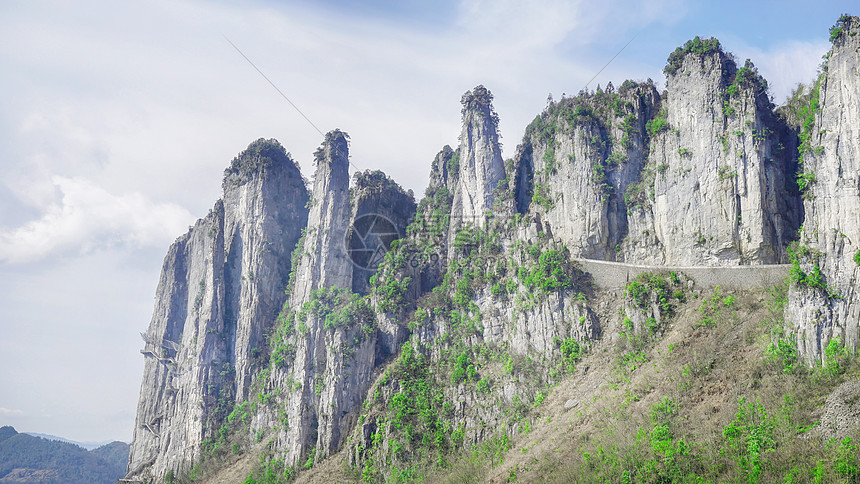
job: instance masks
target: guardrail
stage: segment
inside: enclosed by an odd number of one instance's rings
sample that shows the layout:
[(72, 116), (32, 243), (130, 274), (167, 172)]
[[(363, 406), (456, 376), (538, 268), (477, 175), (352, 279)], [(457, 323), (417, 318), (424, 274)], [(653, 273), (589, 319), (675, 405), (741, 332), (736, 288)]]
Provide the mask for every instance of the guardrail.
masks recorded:
[(577, 259), (584, 270), (592, 275), (594, 283), (599, 287), (605, 289), (619, 289), (624, 287), (638, 275), (647, 272), (668, 272), (672, 271), (685, 274), (688, 278), (692, 279), (697, 286), (703, 288), (712, 288), (718, 286), (725, 289), (743, 290), (776, 285), (789, 275), (791, 264), (753, 265), (725, 266), (663, 266), (643, 265), (587, 259)]

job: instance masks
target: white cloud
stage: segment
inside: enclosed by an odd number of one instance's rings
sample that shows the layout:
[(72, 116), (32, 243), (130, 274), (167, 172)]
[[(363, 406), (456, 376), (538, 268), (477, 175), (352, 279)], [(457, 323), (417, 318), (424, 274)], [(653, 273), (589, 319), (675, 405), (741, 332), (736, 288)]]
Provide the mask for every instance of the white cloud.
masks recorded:
[(0, 415), (6, 416), (15, 415), (22, 415), (25, 413), (21, 410), (15, 409), (10, 409), (2, 407), (0, 407)]
[(55, 176), (50, 179), (62, 198), (48, 207), (42, 217), (17, 228), (0, 232), (0, 260), (13, 263), (30, 262), (60, 253), (69, 252), (85, 253), (97, 248), (118, 245), (127, 245), (134, 248), (169, 242), (182, 232), (193, 219), (188, 211), (174, 204), (153, 202), (139, 193), (114, 195), (86, 179)]
[[(360, 19), (338, 7), (323, 10), (302, 2), (236, 4), (195, 0), (136, 2), (89, 1), (84, 4), (34, 0), (16, 7), (0, 4), (0, 38), (14, 48), (0, 49), (0, 91), (8, 93), (0, 113), (0, 165), (4, 184), (20, 214), (0, 221), (0, 280), (4, 283), (0, 305), (4, 350), (10, 361), (32, 358), (26, 379), (17, 370), (0, 376), (0, 393), (21, 396), (7, 405), (56, 416), (55, 420), (34, 420), (30, 427), (83, 440), (99, 440), (108, 429), (103, 418), (122, 409), (124, 420), (109, 429), (130, 433), (141, 370), (137, 333), (145, 327), (164, 249), (197, 216), (203, 215), (219, 195), (221, 174), (233, 156), (258, 137), (277, 138), (300, 161), (305, 175), (310, 176), (312, 153), (322, 139), (220, 36), (226, 34), (324, 131), (340, 127), (351, 134), (353, 162), (361, 168), (382, 169), (407, 188), (422, 190), (434, 155), (445, 143), (457, 144), (461, 94), (481, 82), (494, 92), (509, 157), (528, 123), (543, 107), (548, 91), (574, 93), (644, 24), (677, 15), (679, 0), (604, 2), (565, 1), (531, 2), (464, 0), (451, 18), (417, 29), (390, 19)], [(633, 79), (642, 76), (641, 61), (624, 54), (607, 69)], [(89, 398), (105, 394), (105, 387), (118, 401)], [(68, 256), (41, 264), (25, 264), (58, 255)], [(25, 351), (34, 340), (47, 352)], [(32, 393), (26, 385), (42, 381)]]

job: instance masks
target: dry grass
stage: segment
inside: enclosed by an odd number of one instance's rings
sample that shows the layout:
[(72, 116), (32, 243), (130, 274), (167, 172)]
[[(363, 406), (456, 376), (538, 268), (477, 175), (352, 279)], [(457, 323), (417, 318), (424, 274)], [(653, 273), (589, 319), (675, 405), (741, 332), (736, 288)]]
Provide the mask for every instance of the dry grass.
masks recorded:
[[(820, 460), (826, 463), (824, 482), (836, 478), (829, 463), (834, 451), (824, 441), (799, 435), (796, 429), (816, 422), (815, 411), (841, 380), (822, 378), (809, 374), (785, 374), (779, 364), (767, 361), (764, 355), (770, 327), (781, 320), (781, 308), (773, 305), (770, 293), (763, 291), (719, 296), (731, 296), (730, 305), (720, 305), (719, 310), (703, 315), (700, 308), (714, 293), (692, 298), (679, 308), (666, 333), (651, 345), (646, 354), (648, 362), (630, 373), (618, 367), (618, 317), (611, 298), (604, 294), (602, 320), (611, 322), (602, 339), (581, 363), (578, 372), (555, 387), (539, 410), (539, 419), (532, 432), (515, 436), (513, 448), (505, 455), (503, 463), (487, 471), (486, 463), (464, 465), (472, 482), (625, 482), (630, 475), (633, 482), (657, 482), (655, 475), (643, 471), (655, 457), (648, 443), (648, 431), (655, 426), (649, 417), (652, 407), (668, 397), (676, 402), (678, 410), (670, 423), (675, 439), (687, 442), (691, 451), (681, 466), (685, 473), (707, 476), (717, 482), (746, 481), (748, 473), (739, 466), (735, 453), (727, 452), (723, 429), (735, 420), (739, 398), (758, 402), (779, 421), (775, 431), (776, 448), (764, 454), (762, 471), (757, 482), (782, 482), (787, 475), (792, 476), (788, 482), (808, 482)], [(580, 404), (565, 410), (564, 403), (573, 398)], [(706, 327), (701, 322), (708, 315), (714, 322)], [(856, 443), (860, 433), (853, 431)]]

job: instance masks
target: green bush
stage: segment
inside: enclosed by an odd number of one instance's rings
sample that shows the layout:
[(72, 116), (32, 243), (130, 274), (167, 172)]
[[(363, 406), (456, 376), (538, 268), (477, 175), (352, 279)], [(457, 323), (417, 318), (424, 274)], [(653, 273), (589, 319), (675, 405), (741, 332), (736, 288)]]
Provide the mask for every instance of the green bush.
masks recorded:
[[(791, 282), (801, 286), (828, 291), (828, 288), (820, 269), (817, 259), (818, 254), (811, 249), (796, 242), (790, 244), (786, 250), (791, 266), (789, 275)], [(813, 266), (812, 270), (808, 273), (801, 268), (801, 263), (812, 260)]]
[(845, 348), (840, 338), (837, 337), (830, 340), (824, 350), (824, 361), (822, 367), (822, 372), (829, 377), (836, 377), (845, 372), (846, 362), (849, 356), (848, 348)]
[(844, 14), (840, 16), (835, 25), (832, 26), (829, 30), (830, 35), (829, 40), (832, 43), (836, 41), (846, 29), (850, 27), (851, 21), (851, 16), (847, 14)]
[(763, 470), (763, 456), (775, 449), (776, 445), (775, 435), (776, 421), (775, 417), (769, 415), (763, 406), (757, 401), (747, 403), (745, 397), (740, 397), (738, 404), (738, 408), (733, 422), (723, 428), (723, 435), (735, 461), (750, 482), (760, 482), (760, 476)]
[(654, 137), (658, 134), (669, 129), (669, 126), (667, 118), (668, 116), (667, 110), (664, 108), (659, 111), (656, 117), (650, 120), (646, 124), (646, 131), (650, 137)]
[(671, 53), (663, 70), (667, 76), (675, 74), (682, 65), (685, 57), (691, 53), (702, 56), (722, 52), (720, 43), (716, 38), (701, 39), (698, 35), (693, 39), (688, 41), (682, 46), (677, 48)]
[(800, 367), (798, 350), (794, 341), (780, 337), (775, 342), (771, 342), (765, 351), (765, 356), (766, 360), (774, 362), (782, 369), (783, 373), (790, 374), (797, 372)]
[(317, 289), (311, 292), (309, 301), (304, 304), (298, 315), (299, 321), (306, 321), (308, 314), (324, 320), (324, 330), (346, 326), (359, 325), (371, 328), (375, 326), (375, 314), (367, 298), (338, 287), (334, 286)]
[(475, 366), (471, 360), (471, 354), (468, 349), (457, 356), (451, 376), (451, 379), (454, 384), (458, 384), (464, 381), (472, 381), (474, 382), (479, 380), (479, 375)]
[(581, 359), (583, 353), (583, 349), (575, 338), (567, 338), (561, 342), (560, 348), (565, 368), (569, 371), (573, 371), (577, 362)]
[(552, 209), (555, 204), (550, 188), (546, 185), (535, 183), (534, 185), (532, 197), (532, 202), (541, 206), (548, 211)]
[(523, 285), (530, 289), (537, 289), (545, 293), (559, 290), (572, 288), (574, 280), (572, 263), (567, 253), (560, 250), (552, 249), (543, 252), (536, 246), (531, 247), (536, 250), (538, 263), (529, 270), (523, 265), (518, 270), (518, 275)]
[[(853, 442), (851, 437), (845, 437), (836, 450), (836, 455), (833, 462), (834, 468), (837, 475), (846, 479), (846, 482), (860, 482), (860, 446)], [(834, 443), (828, 441), (828, 447), (832, 447)]]
[(666, 277), (660, 274), (648, 272), (639, 275), (626, 286), (626, 293), (640, 309), (647, 310), (651, 304), (652, 293), (656, 297), (660, 310), (661, 314), (671, 315), (674, 309), (673, 298), (670, 282)]
[[(411, 283), (411, 277), (405, 277), (402, 281), (398, 281), (392, 277), (388, 277), (384, 283), (377, 285), (374, 291), (379, 298), (378, 308), (382, 311), (388, 313), (393, 313), (406, 305), (406, 294)], [(378, 279), (374, 280), (375, 274), (371, 279), (371, 283), (378, 283)]]
[(731, 85), (727, 87), (726, 91), (729, 96), (738, 96), (741, 87), (753, 90), (756, 95), (768, 90), (768, 83), (759, 73), (757, 69), (750, 59), (747, 59), (743, 67), (739, 68), (736, 73), (733, 81)]

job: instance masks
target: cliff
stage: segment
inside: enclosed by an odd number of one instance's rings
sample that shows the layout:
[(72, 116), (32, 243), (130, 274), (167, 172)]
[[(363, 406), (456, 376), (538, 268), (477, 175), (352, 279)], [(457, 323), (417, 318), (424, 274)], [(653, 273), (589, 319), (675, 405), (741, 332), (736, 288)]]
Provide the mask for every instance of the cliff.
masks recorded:
[(264, 359), (264, 336), (285, 299), (284, 291), (290, 270), (289, 255), (306, 223), (308, 195), (297, 166), (276, 140), (261, 140), (253, 143), (235, 158), (224, 174), (223, 196), (206, 217), (200, 220), (171, 246), (165, 259), (156, 295), (156, 303), (151, 324), (144, 335), (146, 361), (129, 461), (129, 475), (144, 479), (187, 470), (200, 459), (204, 444), (217, 432), (226, 411), (248, 395), (248, 384)]
[(271, 433), (272, 449), (283, 455), (286, 465), (294, 466), (323, 459), (343, 445), (344, 431), (353, 425), (375, 369), (398, 347), (403, 335), (400, 325), (387, 323), (384, 316), (376, 313), (369, 296), (371, 275), (391, 244), (405, 233), (406, 222), (413, 216), (415, 204), (412, 197), (381, 172), (356, 173), (354, 188), (349, 189), (347, 134), (337, 130), (328, 133), (317, 154), (317, 163), (307, 228), (294, 256), (296, 266), (290, 298), (284, 305), (270, 340), (270, 365), (258, 378), (256, 384), (262, 398), (249, 400), (260, 411), (250, 424), (251, 432)]
[(255, 141), (225, 172), (223, 200), (169, 249), (158, 290), (156, 307), (143, 352), (147, 359), (129, 468), (129, 479), (160, 480), (170, 471), (194, 476), (234, 455), (260, 455), (249, 479), (291, 479), (338, 456), (365, 481), (427, 477), (426, 470), (446, 468), (448, 458), (473, 446), (495, 445), (538, 424), (534, 413), (554, 386), (571, 378), (591, 379), (583, 361), (593, 348), (618, 353), (616, 386), (645, 363), (645, 352), (676, 330), (680, 308), (703, 315), (695, 331), (718, 327), (715, 311), (731, 307), (735, 296), (724, 298), (716, 284), (736, 290), (775, 284), (793, 262), (786, 323), (774, 344), (792, 348), (810, 364), (819, 360), (831, 339), (855, 348), (858, 335), (856, 284), (860, 209), (858, 169), (857, 20), (842, 18), (825, 73), (810, 92), (800, 90), (791, 112), (770, 103), (766, 83), (750, 60), (739, 66), (715, 39), (692, 39), (668, 56), (666, 91), (659, 93), (652, 82), (626, 82), (554, 101), (528, 126), (512, 160), (503, 161), (492, 93), (479, 85), (461, 97), (462, 128), (456, 149), (446, 145), (431, 162), (428, 188), (420, 202), (380, 171), (359, 172), (349, 181), (349, 137), (340, 130), (329, 131), (315, 154), (314, 184), (309, 195), (297, 167), (275, 141)]
[(518, 212), (538, 211), (554, 233), (578, 255), (585, 258), (655, 264), (698, 265), (726, 265), (775, 263), (785, 259), (784, 248), (798, 229), (802, 218), (799, 197), (788, 182), (793, 178), (791, 153), (780, 146), (787, 127), (775, 114), (767, 95), (767, 84), (749, 60), (739, 69), (730, 55), (723, 52), (717, 40), (696, 38), (674, 52), (667, 66), (667, 89), (661, 96), (651, 83), (626, 82), (616, 91), (610, 83), (605, 89), (554, 102), (529, 126), (518, 151), (513, 179)]
[(801, 96), (800, 127), (802, 166), (799, 181), (805, 187), (804, 204), (806, 215), (799, 243), (795, 248), (789, 306), (786, 312), (791, 336), (796, 336), (799, 354), (810, 364), (824, 363), (829, 344), (832, 354), (844, 347), (857, 348), (860, 329), (860, 298), (856, 286), (860, 273), (860, 174), (860, 81), (858, 74), (860, 62), (860, 18), (846, 15), (842, 17), (832, 31), (833, 46), (826, 56), (826, 66), (809, 93), (796, 93)]
[(462, 109), (462, 125), (459, 150), (450, 158), (450, 171), (445, 174), (447, 179), (451, 179), (453, 198), (451, 212), (452, 219), (458, 223), (470, 223), (482, 226), (486, 217), (492, 210), (495, 198), (495, 191), (499, 184), (505, 177), (504, 165), (498, 140), (499, 136), (497, 131), (498, 117), (492, 107), (492, 95), (484, 86), (480, 85), (465, 93), (461, 99)]

